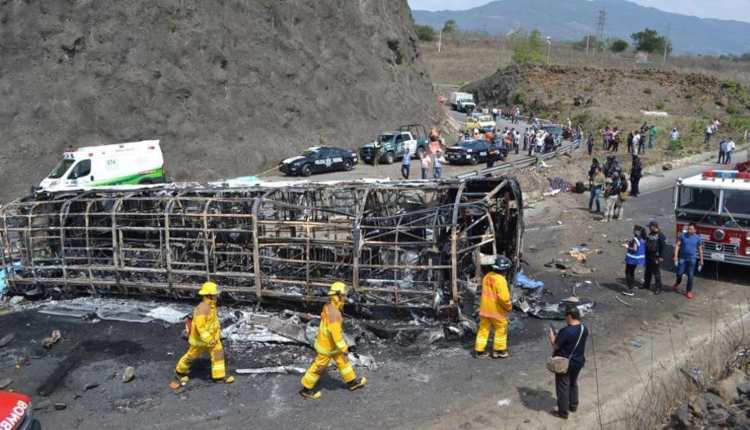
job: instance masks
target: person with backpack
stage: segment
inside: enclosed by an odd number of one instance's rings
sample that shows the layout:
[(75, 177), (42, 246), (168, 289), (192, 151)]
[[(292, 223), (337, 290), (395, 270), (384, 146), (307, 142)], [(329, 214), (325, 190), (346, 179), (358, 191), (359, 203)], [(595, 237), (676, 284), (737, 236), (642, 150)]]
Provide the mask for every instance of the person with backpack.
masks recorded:
[(652, 278), (654, 281), (653, 293), (658, 296), (662, 291), (662, 284), (660, 266), (663, 261), (664, 250), (666, 242), (666, 237), (661, 231), (657, 221), (651, 220), (648, 225), (648, 231), (646, 235), (645, 271), (643, 289), (650, 289)]
[(609, 222), (614, 218), (616, 206), (618, 200), (620, 185), (620, 180), (619, 176), (615, 176), (606, 179), (606, 183), (604, 193), (606, 204), (606, 211), (602, 222)]
[(634, 287), (635, 281), (635, 272), (638, 266), (643, 266), (645, 263), (646, 246), (644, 238), (644, 228), (636, 224), (633, 229), (633, 237), (627, 242), (626, 246), (627, 250), (625, 259), (626, 267), (625, 276), (626, 274), (626, 289), (622, 294), (629, 296), (635, 296), (635, 291)]
[(615, 219), (624, 220), (624, 204), (627, 199), (628, 183), (627, 179), (624, 173), (620, 172), (619, 177), (617, 192), (617, 200), (615, 205), (614, 216)]

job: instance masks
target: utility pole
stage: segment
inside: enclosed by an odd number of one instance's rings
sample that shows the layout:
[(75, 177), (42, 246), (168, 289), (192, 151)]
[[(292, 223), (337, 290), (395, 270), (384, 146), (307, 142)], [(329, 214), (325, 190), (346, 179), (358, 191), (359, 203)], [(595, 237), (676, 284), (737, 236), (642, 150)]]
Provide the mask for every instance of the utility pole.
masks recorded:
[(590, 55), (589, 54), (590, 38), (590, 34), (587, 34), (586, 39), (586, 56)]
[[(604, 46), (603, 47), (604, 40), (605, 29), (606, 23), (606, 14), (607, 16), (606, 10), (600, 10), (598, 14), (597, 23), (596, 30), (597, 28), (597, 43), (601, 46), (603, 52)], [(596, 47), (594, 47), (593, 52), (596, 52)]]
[(441, 51), (442, 41), (443, 30), (441, 29), (439, 33), (438, 48), (438, 53), (442, 52)]
[(550, 64), (551, 50), (552, 42), (551, 37), (548, 36), (546, 39), (547, 47), (547, 55), (546, 62), (548, 66)]
[(666, 64), (667, 60), (668, 52), (668, 48), (671, 43), (670, 40), (671, 27), (668, 23), (666, 35), (664, 37), (664, 45), (663, 60), (663, 64)]

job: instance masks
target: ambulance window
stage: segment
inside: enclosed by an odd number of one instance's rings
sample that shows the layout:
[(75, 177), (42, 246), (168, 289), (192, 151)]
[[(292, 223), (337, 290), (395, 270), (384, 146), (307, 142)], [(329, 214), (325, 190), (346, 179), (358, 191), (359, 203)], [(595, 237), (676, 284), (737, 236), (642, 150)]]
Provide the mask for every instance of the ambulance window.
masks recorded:
[(74, 159), (63, 159), (55, 168), (50, 174), (48, 178), (55, 179), (60, 178), (67, 172), (74, 162)]
[(83, 177), (89, 175), (91, 170), (91, 160), (82, 160), (75, 166), (73, 170), (69, 176), (69, 179), (75, 179)]
[(750, 191), (732, 190), (725, 190), (724, 193), (723, 212), (733, 214), (737, 214), (750, 215)]

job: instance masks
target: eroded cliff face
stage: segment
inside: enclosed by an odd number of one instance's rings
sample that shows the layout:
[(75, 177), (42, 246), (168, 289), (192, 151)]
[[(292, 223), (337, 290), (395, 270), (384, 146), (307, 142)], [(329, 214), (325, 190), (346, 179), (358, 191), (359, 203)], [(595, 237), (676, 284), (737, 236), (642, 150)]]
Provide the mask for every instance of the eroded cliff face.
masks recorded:
[(161, 0), (157, 2), (137, 0), (7, 0), (0, 3), (0, 165), (4, 186), (0, 192), (2, 202), (19, 195), (49, 172), (67, 145), (77, 146), (161, 138), (169, 177), (175, 180), (208, 180), (258, 173), (307, 146), (325, 144), (356, 148), (381, 130), (412, 121), (430, 125), (442, 118), (433, 96), (430, 78), (421, 60), (406, 0)]

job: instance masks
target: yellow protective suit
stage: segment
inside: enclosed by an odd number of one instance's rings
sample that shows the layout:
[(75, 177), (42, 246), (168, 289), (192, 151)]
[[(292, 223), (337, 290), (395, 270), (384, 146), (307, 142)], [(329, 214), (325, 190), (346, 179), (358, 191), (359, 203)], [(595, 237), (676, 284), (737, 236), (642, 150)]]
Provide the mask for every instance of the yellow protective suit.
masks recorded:
[(332, 297), (331, 302), (325, 305), (322, 310), (319, 331), (315, 343), (315, 347), (317, 354), (312, 364), (306, 372), (301, 381), (302, 385), (308, 389), (313, 389), (321, 377), (326, 371), (331, 360), (334, 360), (344, 382), (350, 382), (356, 379), (355, 371), (348, 359), (348, 347), (343, 336), (343, 320), (340, 309), (344, 305), (339, 297)]
[(221, 380), (225, 378), (226, 372), (223, 348), (220, 338), (220, 325), (216, 303), (215, 301), (206, 300), (197, 306), (194, 311), (192, 325), (188, 340), (190, 346), (187, 352), (179, 361), (176, 367), (176, 372), (180, 375), (187, 375), (194, 360), (205, 354), (209, 354), (211, 361), (211, 375), (214, 380)]
[(493, 345), (493, 351), (502, 351), (507, 350), (507, 312), (512, 311), (512, 306), (509, 289), (505, 277), (495, 272), (490, 272), (483, 278), (482, 285), (482, 291), (480, 305), (480, 321), (477, 333), (475, 345), (475, 351), (480, 352), (484, 352), (488, 342), (491, 326), (495, 331)]

